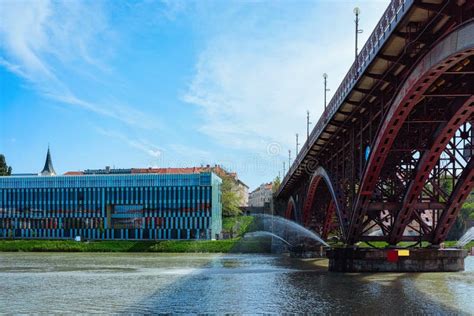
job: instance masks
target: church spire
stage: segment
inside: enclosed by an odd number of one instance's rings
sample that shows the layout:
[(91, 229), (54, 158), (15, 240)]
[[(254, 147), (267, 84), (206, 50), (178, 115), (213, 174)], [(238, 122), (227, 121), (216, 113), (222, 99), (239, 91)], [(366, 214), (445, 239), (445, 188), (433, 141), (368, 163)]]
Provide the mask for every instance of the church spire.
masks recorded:
[(49, 144), (45, 163), (44, 167), (40, 174), (42, 176), (52, 176), (56, 175), (56, 173), (53, 167), (50, 151)]

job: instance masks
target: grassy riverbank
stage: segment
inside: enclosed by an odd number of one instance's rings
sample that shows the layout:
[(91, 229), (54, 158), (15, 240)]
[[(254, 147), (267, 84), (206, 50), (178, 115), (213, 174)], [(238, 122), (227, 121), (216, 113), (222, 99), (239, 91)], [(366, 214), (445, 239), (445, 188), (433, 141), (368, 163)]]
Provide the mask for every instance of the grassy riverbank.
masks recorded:
[[(101, 241), (77, 242), (70, 240), (0, 240), (0, 252), (146, 252), (169, 253), (266, 253), (270, 252), (269, 244), (264, 242), (243, 240), (240, 237), (232, 239), (211, 241), (212, 240), (178, 240), (156, 241)], [(385, 248), (387, 244), (382, 242), (372, 243), (379, 248)], [(444, 247), (453, 247), (456, 241), (446, 241)], [(472, 241), (463, 248), (470, 249), (474, 246), (474, 241)], [(400, 243), (399, 246), (404, 247), (409, 246), (409, 243)], [(370, 246), (362, 242), (358, 247), (368, 247)]]
[(239, 241), (239, 239), (224, 240), (210, 241), (206, 240), (180, 241), (175, 240), (163, 241), (101, 241), (79, 242), (68, 240), (0, 240), (0, 251), (5, 252), (159, 252), (182, 253), (188, 252), (191, 253), (201, 252), (218, 253), (226, 253), (231, 251)]
[(156, 252), (179, 253), (213, 253), (246, 252), (254, 253), (261, 252), (269, 252), (268, 245), (263, 245), (257, 241), (244, 241), (240, 239), (247, 231), (253, 220), (252, 216), (223, 217), (223, 231), (235, 238), (223, 240), (178, 240), (156, 241), (101, 241), (77, 242), (70, 240), (0, 240), (0, 252)]

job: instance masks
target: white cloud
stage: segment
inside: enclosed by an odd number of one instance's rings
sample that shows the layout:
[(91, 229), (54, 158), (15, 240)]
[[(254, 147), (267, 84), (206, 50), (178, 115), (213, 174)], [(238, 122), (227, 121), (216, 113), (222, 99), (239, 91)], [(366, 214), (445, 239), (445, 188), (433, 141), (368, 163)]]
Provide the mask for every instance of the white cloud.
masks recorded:
[(131, 137), (121, 132), (109, 129), (97, 128), (98, 132), (103, 135), (118, 140), (131, 148), (136, 149), (146, 154), (149, 158), (146, 165), (154, 167), (187, 167), (199, 165), (202, 163), (209, 163), (211, 157), (211, 153), (203, 149), (191, 146), (186, 146), (179, 144), (171, 144), (164, 146), (158, 146), (144, 138)]
[(179, 144), (172, 144), (168, 146), (171, 152), (172, 151), (174, 155), (175, 156), (183, 158), (190, 160), (206, 160), (210, 159), (212, 155), (211, 154), (210, 152), (201, 148), (192, 147)]
[(40, 0), (28, 3), (17, 1), (2, 1), (0, 4), (0, 33), (2, 37), (2, 46), (5, 45), (12, 54), (16, 55), (17, 59), (21, 60), (22, 64), (17, 66), (24, 73), (30, 74), (36, 73), (46, 77), (52, 76), (48, 66), (44, 64), (36, 51), (43, 49), (43, 46), (47, 39), (47, 35), (43, 27), (51, 13), (49, 2), (45, 0)]
[(35, 1), (0, 1), (0, 46), (1, 50), (0, 65), (4, 67), (11, 72), (27, 80), (33, 89), (37, 90), (41, 95), (68, 105), (72, 105), (121, 122), (131, 126), (147, 129), (155, 129), (160, 127), (160, 123), (135, 108), (115, 101), (106, 100), (93, 97), (89, 91), (80, 91), (79, 86), (71, 80), (81, 80), (86, 85), (91, 78), (100, 81), (96, 76), (109, 73), (111, 69), (106, 62), (107, 58), (112, 54), (112, 48), (116, 34), (110, 30), (105, 13), (99, 2), (53, 2), (45, 0)]
[(102, 129), (103, 128), (97, 128), (98, 132), (103, 135), (117, 139), (129, 146), (133, 148), (137, 149), (143, 152), (154, 159), (161, 158), (163, 150), (157, 146), (145, 140), (141, 139), (134, 139), (130, 138), (124, 134), (115, 131)]
[(24, 72), (22, 71), (20, 66), (13, 64), (4, 59), (0, 57), (0, 66), (2, 66), (6, 68), (9, 71), (17, 75), (18, 76), (29, 79), (28, 78), (28, 75)]
[[(306, 110), (310, 110), (313, 124), (323, 111), (323, 86), (322, 73), (329, 72), (330, 97), (349, 68), (353, 59), (353, 40), (352, 36), (353, 22), (352, 11), (345, 3), (334, 3), (333, 12), (328, 12), (316, 2), (305, 9), (300, 5), (298, 15), (277, 12), (289, 10), (287, 2), (280, 8), (272, 7), (272, 19), (267, 14), (271, 5), (266, 6), (264, 12), (254, 12), (259, 8), (247, 7), (243, 10), (235, 9), (219, 12), (221, 18), (209, 17), (213, 25), (224, 25), (217, 31), (202, 31), (210, 37), (205, 50), (199, 55), (194, 76), (187, 91), (182, 97), (185, 102), (196, 105), (201, 109), (204, 121), (199, 130), (230, 147), (254, 150), (265, 148), (262, 144), (278, 141), (285, 147), (293, 150), (296, 131), (300, 134), (300, 142), (304, 142), (306, 134)], [(386, 3), (376, 3), (365, 15), (365, 24), (376, 24)], [(331, 7), (332, 3), (327, 3), (323, 6)]]

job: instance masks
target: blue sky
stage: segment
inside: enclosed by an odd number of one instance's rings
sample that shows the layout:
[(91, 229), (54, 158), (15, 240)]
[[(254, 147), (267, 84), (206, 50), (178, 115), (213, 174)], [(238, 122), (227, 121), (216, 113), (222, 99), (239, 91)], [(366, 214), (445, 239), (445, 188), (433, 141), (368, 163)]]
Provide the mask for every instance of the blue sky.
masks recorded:
[(353, 6), (361, 7), (362, 44), (372, 31), (389, 1), (143, 1), (24, 1), (2, 0), (0, 4), (0, 150), (16, 173), (39, 172), (43, 166), (46, 149), (50, 143), (56, 172), (113, 166), (118, 168), (137, 167), (182, 167), (216, 163), (239, 173), (240, 178), (253, 189), (261, 183), (272, 180), (282, 169), (282, 161), (288, 161), (288, 148), (295, 152), (295, 133), (299, 133), (302, 144), (306, 136), (306, 109), (310, 111), (313, 124), (319, 119), (323, 106), (322, 73), (327, 72), (330, 98), (353, 61), (354, 25)]

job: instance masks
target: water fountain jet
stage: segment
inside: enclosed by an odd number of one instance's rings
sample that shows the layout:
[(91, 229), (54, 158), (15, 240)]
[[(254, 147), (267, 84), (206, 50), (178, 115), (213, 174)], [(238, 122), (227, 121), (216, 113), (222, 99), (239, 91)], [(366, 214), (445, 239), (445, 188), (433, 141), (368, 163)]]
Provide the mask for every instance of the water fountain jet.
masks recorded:
[[(263, 231), (269, 231), (279, 236), (293, 244), (292, 240), (297, 240), (305, 239), (312, 240), (327, 247), (330, 247), (319, 235), (295, 222), (278, 216), (269, 215), (265, 214), (259, 214), (255, 216), (256, 220), (261, 222), (263, 226)], [(284, 238), (281, 236), (287, 236), (288, 234), (288, 238)]]
[(257, 231), (253, 232), (245, 233), (244, 238), (255, 238), (268, 236), (266, 237), (272, 237), (277, 239), (281, 241), (287, 245), (291, 247), (292, 245), (287, 241), (281, 237), (273, 233), (266, 231)]
[(462, 248), (466, 245), (471, 241), (474, 240), (474, 227), (472, 227), (468, 229), (458, 241), (456, 244), (457, 247), (461, 247)]

